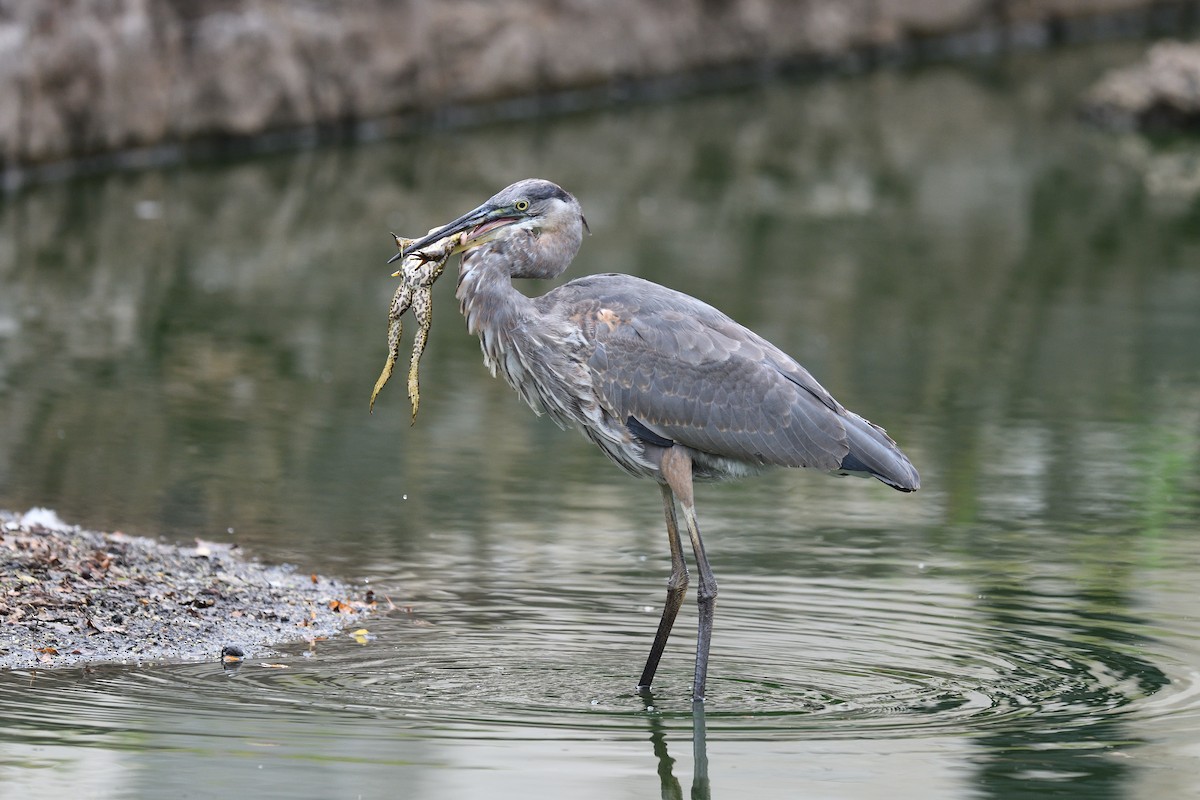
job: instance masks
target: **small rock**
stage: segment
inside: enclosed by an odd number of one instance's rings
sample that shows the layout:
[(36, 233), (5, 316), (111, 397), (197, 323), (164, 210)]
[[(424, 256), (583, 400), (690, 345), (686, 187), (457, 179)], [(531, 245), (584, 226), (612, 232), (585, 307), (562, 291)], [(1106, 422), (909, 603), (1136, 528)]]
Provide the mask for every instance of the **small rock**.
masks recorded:
[(1104, 126), (1118, 130), (1174, 130), (1200, 127), (1200, 44), (1166, 41), (1152, 46), (1143, 62), (1109, 72), (1085, 95), (1082, 111), (1086, 117)]

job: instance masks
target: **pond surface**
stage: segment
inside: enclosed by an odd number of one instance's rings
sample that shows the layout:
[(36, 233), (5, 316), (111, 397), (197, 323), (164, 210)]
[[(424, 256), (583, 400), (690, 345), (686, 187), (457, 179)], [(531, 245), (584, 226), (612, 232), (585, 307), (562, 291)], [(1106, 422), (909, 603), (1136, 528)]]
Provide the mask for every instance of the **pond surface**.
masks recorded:
[[(124, 174), (37, 187), (0, 202), (0, 508), (52, 507), (67, 521), (177, 541), (233, 541), (260, 558), (367, 583), (397, 606), (368, 622), (373, 638), (288, 647), (227, 672), (217, 663), (104, 667), (0, 675), (0, 798), (77, 796), (498, 797), (1134, 798), (1195, 796), (1200, 779), (1200, 144), (1152, 145), (1083, 128), (1073, 115), (1076, 94), (1107, 66), (1135, 56), (1111, 47), (1012, 58), (1001, 63), (779, 85), (674, 102), (239, 162)], [(697, 506), (720, 587), (706, 715), (693, 716), (689, 695), (695, 611), (687, 602), (649, 699), (632, 691), (658, 619), (669, 562), (657, 488), (622, 476), (580, 437), (537, 417), (483, 368), (445, 280), (437, 286), (432, 342), (423, 362), (421, 415), (411, 428), (401, 379), (386, 388), (371, 416), (366, 402), (384, 357), (391, 229), (412, 235), (460, 214), (516, 178), (535, 175), (555, 179), (580, 197), (593, 231), (569, 275), (618, 270), (644, 276), (709, 300), (793, 353), (845, 404), (887, 427), (922, 471), (923, 491), (905, 496), (876, 483), (792, 471), (699, 490)]]

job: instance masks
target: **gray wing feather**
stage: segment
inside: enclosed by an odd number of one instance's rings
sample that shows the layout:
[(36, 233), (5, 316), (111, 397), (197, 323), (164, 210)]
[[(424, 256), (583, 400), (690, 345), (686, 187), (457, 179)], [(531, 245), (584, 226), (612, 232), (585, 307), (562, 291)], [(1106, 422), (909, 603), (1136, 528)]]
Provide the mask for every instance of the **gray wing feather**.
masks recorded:
[(593, 348), (588, 361), (601, 402), (620, 420), (632, 415), (652, 431), (697, 450), (762, 465), (815, 467), (824, 470), (837, 470), (850, 449), (844, 422), (846, 412), (806, 370), (779, 349), (709, 305), (688, 296), (627, 275), (598, 275), (574, 281), (542, 298), (539, 304), (579, 321)]

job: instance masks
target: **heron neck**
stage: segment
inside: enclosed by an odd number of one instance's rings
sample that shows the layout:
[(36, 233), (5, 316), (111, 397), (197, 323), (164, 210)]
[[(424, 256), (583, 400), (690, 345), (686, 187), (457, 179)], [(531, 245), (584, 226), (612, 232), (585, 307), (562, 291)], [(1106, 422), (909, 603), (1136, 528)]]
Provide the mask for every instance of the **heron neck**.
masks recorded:
[(469, 331), (479, 336), (483, 344), (485, 355), (493, 359), (497, 358), (507, 341), (520, 326), (520, 322), (534, 313), (532, 301), (512, 287), (511, 268), (504, 248), (490, 244), (468, 251), (463, 255), (456, 294)]

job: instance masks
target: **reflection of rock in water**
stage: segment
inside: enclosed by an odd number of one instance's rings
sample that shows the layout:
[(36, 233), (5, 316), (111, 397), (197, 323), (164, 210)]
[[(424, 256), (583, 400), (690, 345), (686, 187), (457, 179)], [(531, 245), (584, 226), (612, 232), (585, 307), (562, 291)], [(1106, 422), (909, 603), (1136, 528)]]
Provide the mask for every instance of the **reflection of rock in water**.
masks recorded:
[(1119, 150), (1122, 159), (1141, 175), (1146, 192), (1153, 197), (1182, 204), (1181, 211), (1186, 213), (1192, 200), (1200, 195), (1200, 148), (1182, 143), (1173, 147), (1158, 147), (1137, 134), (1127, 134)]

